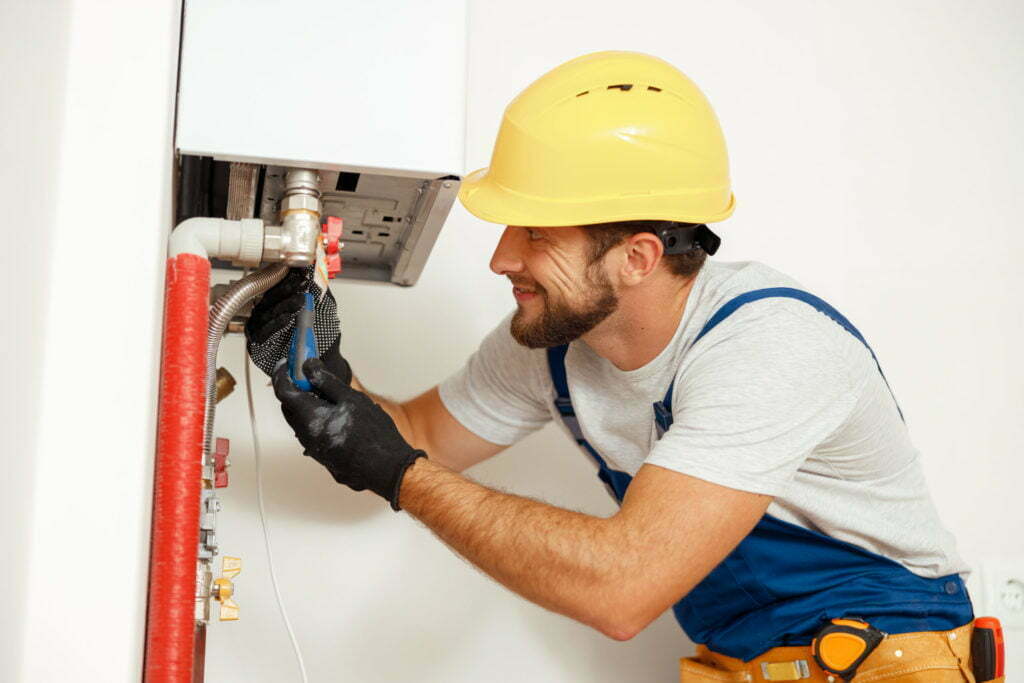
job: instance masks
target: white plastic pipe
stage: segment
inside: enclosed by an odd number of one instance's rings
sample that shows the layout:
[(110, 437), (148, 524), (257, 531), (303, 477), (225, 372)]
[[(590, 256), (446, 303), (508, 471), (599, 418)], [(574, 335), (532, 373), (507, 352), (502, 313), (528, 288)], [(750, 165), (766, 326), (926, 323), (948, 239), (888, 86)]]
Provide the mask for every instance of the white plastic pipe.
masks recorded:
[(261, 263), (263, 253), (264, 227), (262, 220), (254, 219), (230, 220), (206, 217), (195, 217), (183, 221), (172, 232), (169, 239), (169, 258), (173, 258), (183, 253), (195, 254), (204, 258), (216, 258), (229, 261), (240, 266), (255, 267)]

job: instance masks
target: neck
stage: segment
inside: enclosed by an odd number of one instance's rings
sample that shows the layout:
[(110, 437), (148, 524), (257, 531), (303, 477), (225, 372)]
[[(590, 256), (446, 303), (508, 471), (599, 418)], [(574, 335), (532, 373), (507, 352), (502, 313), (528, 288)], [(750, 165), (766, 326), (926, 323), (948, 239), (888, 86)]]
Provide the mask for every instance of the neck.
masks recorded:
[(647, 283), (644, 287), (619, 293), (619, 307), (614, 313), (580, 338), (596, 353), (623, 371), (631, 371), (644, 366), (652, 360), (666, 347), (673, 337), (681, 320), (696, 276), (690, 278), (680, 285), (678, 277), (666, 276), (663, 280)]

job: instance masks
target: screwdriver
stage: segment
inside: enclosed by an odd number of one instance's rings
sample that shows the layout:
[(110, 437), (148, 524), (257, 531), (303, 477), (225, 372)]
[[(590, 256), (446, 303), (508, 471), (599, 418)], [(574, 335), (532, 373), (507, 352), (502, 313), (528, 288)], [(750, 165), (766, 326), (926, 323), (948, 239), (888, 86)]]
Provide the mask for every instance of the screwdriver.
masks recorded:
[(973, 672), (978, 683), (1003, 679), (1005, 666), (1004, 641), (1000, 620), (993, 617), (982, 617), (975, 620), (971, 644), (971, 656)]
[(304, 297), (304, 305), (297, 315), (296, 322), (288, 353), (288, 363), (289, 375), (296, 387), (303, 391), (310, 391), (312, 386), (302, 371), (302, 366), (307, 359), (319, 357), (314, 330), (315, 312), (315, 300), (311, 292), (305, 292)]

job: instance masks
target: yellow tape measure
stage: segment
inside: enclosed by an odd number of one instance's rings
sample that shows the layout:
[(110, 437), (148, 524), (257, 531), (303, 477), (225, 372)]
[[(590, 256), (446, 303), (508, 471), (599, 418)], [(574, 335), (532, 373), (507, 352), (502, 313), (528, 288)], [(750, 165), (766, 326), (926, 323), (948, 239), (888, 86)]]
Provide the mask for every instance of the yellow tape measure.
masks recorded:
[(822, 669), (847, 681), (852, 679), (861, 663), (874, 651), (884, 638), (886, 634), (871, 626), (865, 621), (854, 618), (833, 619), (818, 632), (812, 642), (812, 655)]

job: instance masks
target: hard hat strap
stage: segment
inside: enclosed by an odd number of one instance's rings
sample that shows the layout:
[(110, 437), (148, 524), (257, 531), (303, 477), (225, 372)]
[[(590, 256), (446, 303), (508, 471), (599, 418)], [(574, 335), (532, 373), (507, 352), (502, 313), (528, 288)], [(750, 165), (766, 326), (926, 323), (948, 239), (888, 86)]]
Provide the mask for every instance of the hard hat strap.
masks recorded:
[(670, 226), (658, 229), (656, 233), (665, 247), (665, 254), (669, 255), (684, 253), (696, 248), (703, 249), (709, 256), (717, 252), (722, 240), (704, 224), (690, 224), (676, 223)]

